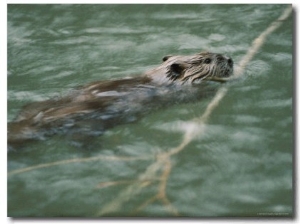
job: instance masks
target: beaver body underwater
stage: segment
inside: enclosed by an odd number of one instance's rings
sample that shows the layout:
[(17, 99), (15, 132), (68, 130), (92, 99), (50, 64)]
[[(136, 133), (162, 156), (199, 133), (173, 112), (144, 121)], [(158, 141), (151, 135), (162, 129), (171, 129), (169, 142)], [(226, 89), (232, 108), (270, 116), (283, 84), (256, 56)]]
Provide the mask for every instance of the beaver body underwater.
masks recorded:
[(220, 54), (205, 52), (189, 56), (165, 56), (161, 65), (145, 73), (141, 76), (108, 81), (97, 81), (78, 88), (73, 91), (64, 97), (57, 99), (50, 99), (45, 101), (32, 103), (25, 106), (13, 122), (8, 123), (8, 145), (9, 149), (20, 147), (26, 142), (30, 140), (41, 139), (54, 134), (65, 134), (69, 136), (84, 135), (89, 136), (100, 135), (107, 129), (119, 124), (133, 122), (140, 116), (156, 108), (175, 103), (190, 102), (198, 100), (206, 94), (205, 83), (203, 80), (210, 80), (232, 76), (233, 70), (233, 62), (231, 58)]

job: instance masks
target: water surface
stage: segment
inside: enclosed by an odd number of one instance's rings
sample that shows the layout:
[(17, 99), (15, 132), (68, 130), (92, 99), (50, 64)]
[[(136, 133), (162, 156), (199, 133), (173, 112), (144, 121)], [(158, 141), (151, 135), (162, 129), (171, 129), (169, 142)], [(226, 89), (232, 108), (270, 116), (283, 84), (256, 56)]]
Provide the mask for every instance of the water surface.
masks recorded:
[[(246, 69), (244, 78), (240, 81), (228, 84), (230, 90), (212, 114), (202, 133), (179, 153), (172, 156), (168, 162), (156, 165), (156, 156), (179, 145), (185, 132), (194, 126), (189, 121), (202, 115), (213, 96), (196, 103), (177, 104), (161, 110), (157, 110), (135, 123), (116, 127), (89, 143), (92, 150), (75, 147), (63, 136), (56, 136), (31, 144), (20, 151), (8, 153), (8, 172), (41, 164), (49, 165), (8, 176), (8, 216), (18, 217), (97, 216), (198, 216), (202, 217), (247, 216), (255, 217), (270, 216), (291, 216), (293, 211), (293, 121), (292, 110), (293, 100), (292, 43), (293, 21), (290, 17), (281, 27), (268, 37), (267, 41)], [(139, 74), (161, 63), (162, 57), (169, 54), (192, 54), (205, 50), (231, 55), (236, 65), (251, 45), (252, 41), (280, 15), (286, 5), (8, 5), (8, 121), (12, 121), (22, 106), (29, 102), (43, 100), (66, 94), (74, 87), (96, 80), (119, 78), (134, 74)], [(167, 202), (160, 198), (154, 199), (162, 185), (161, 177), (167, 166), (169, 161), (172, 165), (165, 185)], [(99, 159), (83, 161), (79, 159), (94, 157)], [(138, 181), (142, 176), (147, 174), (147, 181)], [(148, 170), (158, 168), (156, 173)], [(124, 157), (133, 159), (124, 161)]]

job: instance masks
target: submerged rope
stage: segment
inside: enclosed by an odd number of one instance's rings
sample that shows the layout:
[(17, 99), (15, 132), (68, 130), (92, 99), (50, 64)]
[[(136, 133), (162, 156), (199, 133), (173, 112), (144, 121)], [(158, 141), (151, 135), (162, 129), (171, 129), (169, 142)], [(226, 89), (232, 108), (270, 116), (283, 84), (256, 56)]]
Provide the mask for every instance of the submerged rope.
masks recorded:
[(269, 35), (281, 26), (284, 21), (289, 17), (292, 12), (292, 5), (289, 5), (283, 12), (279, 18), (271, 23), (269, 27), (265, 30), (252, 42), (252, 46), (251, 47), (248, 51), (247, 53), (242, 59), (239, 64), (239, 68), (236, 71), (234, 78), (237, 77), (241, 76), (243, 74), (244, 70), (247, 65), (258, 51), (264, 43), (268, 35)]

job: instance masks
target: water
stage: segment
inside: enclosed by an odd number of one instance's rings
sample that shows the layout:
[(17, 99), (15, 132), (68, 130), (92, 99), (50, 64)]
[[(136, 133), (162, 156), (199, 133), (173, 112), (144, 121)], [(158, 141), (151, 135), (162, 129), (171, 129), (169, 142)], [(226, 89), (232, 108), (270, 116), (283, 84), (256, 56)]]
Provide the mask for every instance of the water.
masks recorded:
[[(19, 217), (37, 217), (70, 216), (74, 217), (115, 216), (198, 216), (202, 217), (241, 216), (259, 217), (266, 216), (293, 216), (293, 121), (292, 110), (293, 102), (292, 43), (293, 22), (290, 18), (270, 36), (246, 69), (244, 78), (240, 81), (228, 84), (229, 91), (211, 115), (203, 132), (180, 152), (161, 162), (155, 157), (179, 145), (185, 132), (194, 126), (189, 121), (202, 115), (213, 96), (196, 103), (178, 104), (153, 112), (135, 123), (116, 127), (90, 142), (91, 150), (86, 150), (73, 146), (62, 136), (55, 136), (46, 140), (32, 143), (22, 151), (8, 153), (8, 172), (37, 165), (45, 164), (20, 173), (11, 173), (8, 177), (8, 216)], [(170, 54), (192, 54), (204, 50), (230, 55), (237, 64), (250, 46), (252, 41), (275, 19), (280, 15), (286, 5), (8, 5), (8, 121), (13, 120), (22, 106), (29, 102), (43, 100), (68, 93), (72, 88), (95, 80), (118, 78), (143, 72), (159, 64), (163, 56)], [(157, 196), (159, 192), (165, 192), (166, 196)]]

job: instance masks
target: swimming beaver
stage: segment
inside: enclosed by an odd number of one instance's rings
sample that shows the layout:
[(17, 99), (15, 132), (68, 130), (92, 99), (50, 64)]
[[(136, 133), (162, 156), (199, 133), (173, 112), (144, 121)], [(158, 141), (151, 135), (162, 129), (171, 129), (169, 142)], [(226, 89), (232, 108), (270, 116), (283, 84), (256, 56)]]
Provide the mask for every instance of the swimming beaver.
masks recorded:
[(135, 121), (137, 117), (147, 112), (152, 109), (165, 105), (180, 102), (190, 102), (204, 96), (206, 91), (203, 85), (203, 80), (218, 80), (220, 78), (232, 76), (233, 70), (233, 60), (229, 57), (218, 54), (207, 52), (203, 52), (189, 56), (165, 56), (161, 65), (147, 72), (143, 76), (106, 81), (96, 81), (78, 88), (62, 98), (56, 99), (50, 99), (45, 101), (32, 103), (25, 106), (13, 122), (8, 123), (8, 144), (9, 148), (22, 145), (25, 141), (37, 139), (42, 139), (52, 134), (83, 135), (100, 135), (107, 129), (119, 124)]

